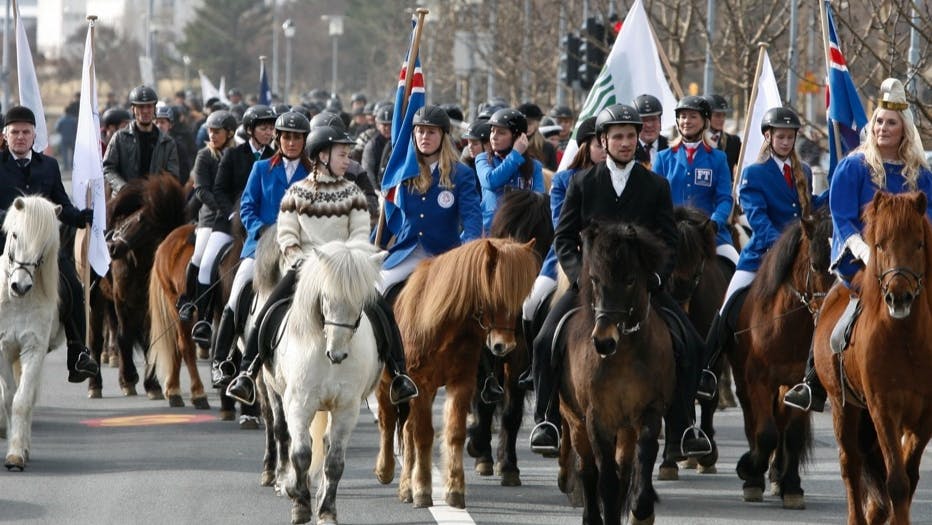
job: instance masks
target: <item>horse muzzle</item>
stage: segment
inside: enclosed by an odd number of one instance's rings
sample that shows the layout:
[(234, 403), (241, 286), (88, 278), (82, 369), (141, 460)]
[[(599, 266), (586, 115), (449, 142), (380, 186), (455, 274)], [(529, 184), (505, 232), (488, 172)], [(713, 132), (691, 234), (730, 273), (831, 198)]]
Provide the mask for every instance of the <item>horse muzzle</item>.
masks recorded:
[(910, 316), (912, 304), (916, 297), (916, 295), (909, 291), (899, 294), (889, 291), (884, 294), (884, 302), (887, 307), (889, 315), (894, 319), (901, 320)]
[(26, 295), (30, 291), (32, 287), (32, 283), (26, 283), (12, 282), (10, 285), (10, 289), (12, 293), (15, 297), (22, 297)]
[(348, 353), (344, 351), (339, 352), (337, 351), (327, 350), (326, 355), (332, 364), (340, 364), (348, 357)]

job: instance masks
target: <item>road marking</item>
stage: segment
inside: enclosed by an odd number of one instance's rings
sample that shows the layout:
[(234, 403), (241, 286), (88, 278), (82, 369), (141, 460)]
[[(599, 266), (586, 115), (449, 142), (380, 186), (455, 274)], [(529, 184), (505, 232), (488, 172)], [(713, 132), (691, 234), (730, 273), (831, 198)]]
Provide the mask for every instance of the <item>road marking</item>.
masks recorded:
[(180, 424), (202, 423), (217, 420), (216, 416), (205, 414), (192, 415), (188, 414), (150, 414), (148, 415), (139, 415), (89, 419), (81, 421), (81, 424), (90, 427), (119, 427), (148, 426)]
[[(428, 509), (438, 525), (475, 525), (475, 522), (470, 515), (467, 510), (452, 508), (445, 503), (445, 489), (443, 485), (443, 478), (439, 470), (432, 460), (432, 497), (435, 504)], [(378, 420), (378, 401), (374, 392), (367, 399), (367, 405), (373, 416), (376, 421)], [(396, 454), (396, 461), (400, 466), (401, 458)]]

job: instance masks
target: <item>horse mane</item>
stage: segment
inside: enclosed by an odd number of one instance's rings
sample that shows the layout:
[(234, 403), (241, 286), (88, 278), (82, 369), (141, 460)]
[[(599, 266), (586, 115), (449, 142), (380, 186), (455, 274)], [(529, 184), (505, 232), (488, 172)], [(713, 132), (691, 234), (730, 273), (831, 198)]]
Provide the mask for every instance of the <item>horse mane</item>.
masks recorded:
[[(7, 211), (2, 227), (7, 236), (4, 255), (8, 253), (13, 243), (11, 236), (15, 233), (20, 241), (26, 243), (26, 253), (17, 254), (17, 259), (24, 261), (35, 261), (41, 257), (44, 261), (36, 276), (36, 287), (40, 290), (44, 301), (51, 301), (57, 304), (59, 279), (58, 256), (60, 245), (59, 223), (57, 206), (41, 196), (31, 195), (17, 198)], [(3, 270), (0, 275), (6, 276), (10, 263), (8, 257), (1, 257), (0, 266)], [(22, 202), (22, 207), (18, 206), (17, 202)], [(6, 298), (6, 293), (0, 295)]]
[(709, 259), (715, 255), (716, 251), (714, 230), (705, 227), (711, 219), (698, 209), (685, 206), (676, 206), (674, 210), (674, 218), (679, 234), (677, 244), (677, 261), (681, 260), (683, 256), (690, 254), (697, 255), (701, 254), (703, 258)]
[(300, 308), (291, 308), (292, 322), (288, 323), (290, 334), (299, 337), (319, 337), (323, 330), (319, 299), (323, 296), (333, 299), (338, 298), (344, 302), (354, 306), (362, 307), (373, 302), (377, 296), (376, 284), (380, 278), (381, 264), (384, 254), (379, 257), (373, 257), (379, 251), (367, 241), (353, 241), (345, 242), (336, 241), (327, 243), (315, 249), (315, 256), (309, 256), (301, 267), (295, 293), (295, 305), (300, 304)]
[(253, 287), (258, 296), (263, 297), (271, 293), (282, 276), (280, 265), (281, 251), (277, 239), (277, 224), (272, 224), (264, 231), (259, 239), (255, 254), (255, 269), (253, 281)]
[(111, 228), (121, 220), (141, 209), (144, 205), (144, 179), (132, 179), (115, 195), (110, 199), (107, 205), (107, 219)]
[(179, 180), (172, 174), (165, 172), (157, 175), (150, 175), (142, 180), (143, 192), (145, 199), (142, 213), (142, 217), (147, 223), (155, 225), (166, 234), (185, 222), (186, 207), (184, 190)]
[(461, 325), (473, 316), (483, 311), (494, 311), (517, 315), (537, 276), (539, 263), (536, 253), (526, 245), (507, 239), (486, 238), (474, 240), (445, 253), (421, 262), (412, 274), (398, 297), (395, 309), (405, 340), (417, 343), (409, 351), (426, 352), (428, 343), (452, 328)]
[(769, 301), (775, 297), (783, 285), (791, 275), (803, 238), (802, 222), (797, 221), (787, 227), (775, 243), (767, 252), (764, 257), (755, 279), (756, 286), (752, 287), (756, 301)]
[(494, 216), (490, 231), (490, 236), (498, 238), (511, 238), (520, 242), (526, 242), (535, 238), (535, 250), (544, 259), (553, 241), (554, 231), (550, 206), (550, 195), (529, 191), (512, 191), (506, 193), (500, 198), (498, 208)]

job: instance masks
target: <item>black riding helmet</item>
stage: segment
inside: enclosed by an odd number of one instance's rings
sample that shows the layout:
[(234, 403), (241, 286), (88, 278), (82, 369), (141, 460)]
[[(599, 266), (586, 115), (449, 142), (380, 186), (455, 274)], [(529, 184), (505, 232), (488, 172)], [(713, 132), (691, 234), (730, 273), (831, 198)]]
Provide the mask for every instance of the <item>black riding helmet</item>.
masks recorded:
[(582, 121), (576, 131), (576, 142), (579, 147), (588, 142), (596, 135), (596, 122), (597, 118), (593, 116)]
[(274, 123), (276, 119), (276, 115), (272, 109), (266, 105), (256, 105), (247, 109), (244, 114), (242, 124), (247, 133), (251, 134), (253, 129), (262, 122), (269, 122)]
[(539, 106), (533, 103), (529, 102), (525, 102), (516, 108), (519, 112), (523, 113), (527, 119), (540, 121), (544, 116), (543, 112)]
[(525, 115), (515, 109), (505, 108), (497, 111), (488, 119), (488, 124), (492, 127), (501, 127), (509, 129), (516, 139), (521, 134), (527, 132), (527, 120)]
[(768, 110), (764, 115), (761, 122), (761, 133), (763, 134), (767, 131), (774, 128), (781, 128), (797, 130), (801, 128), (801, 122), (797, 114), (791, 109), (783, 107), (775, 107)]
[(427, 105), (417, 110), (413, 117), (412, 126), (428, 126), (439, 127), (445, 134), (449, 134), (450, 130), (450, 119), (446, 112), (441, 107), (434, 105)]
[(324, 126), (329, 126), (340, 131), (346, 131), (346, 127), (340, 115), (331, 111), (325, 110), (314, 116), (310, 121), (311, 131)]
[(491, 128), (486, 120), (476, 120), (469, 125), (466, 131), (463, 135), (463, 139), (476, 140), (484, 142), (488, 142), (490, 138)]
[(276, 135), (286, 131), (301, 133), (306, 136), (310, 131), (310, 124), (307, 118), (298, 112), (288, 111), (278, 116), (275, 122)]
[(101, 121), (104, 127), (113, 125), (117, 127), (120, 123), (132, 120), (132, 117), (128, 111), (121, 108), (112, 108), (105, 111), (102, 116)]
[(375, 121), (378, 123), (391, 123), (393, 119), (394, 104), (390, 103), (386, 103), (377, 108), (375, 112)]
[(634, 99), (634, 105), (641, 117), (662, 115), (663, 109), (661, 102), (655, 96), (648, 94), (642, 94)]
[(709, 120), (711, 117), (711, 107), (708, 101), (704, 97), (698, 96), (686, 96), (679, 101), (675, 109), (675, 113), (677, 116), (681, 110), (690, 110), (697, 111), (705, 120)]
[(573, 118), (573, 113), (571, 109), (567, 106), (563, 105), (558, 105), (553, 107), (550, 111), (548, 115), (554, 119), (569, 118)]
[(636, 129), (637, 133), (640, 133), (642, 126), (642, 121), (638, 112), (634, 107), (623, 104), (616, 104), (607, 107), (600, 111), (595, 120), (595, 133), (600, 136), (604, 133), (607, 128), (612, 125), (633, 125)]
[(731, 113), (731, 108), (726, 98), (721, 95), (717, 94), (711, 94), (704, 97), (708, 102), (710, 106), (712, 112)]
[(146, 85), (141, 85), (132, 89), (129, 95), (130, 104), (135, 105), (139, 105), (156, 104), (158, 101), (158, 97), (154, 89)]
[(322, 126), (312, 130), (306, 142), (305, 151), (310, 159), (316, 162), (318, 161), (318, 154), (323, 151), (327, 150), (336, 144), (344, 144), (351, 145), (355, 143), (342, 129), (338, 129), (330, 126)]
[(236, 119), (231, 112), (224, 110), (220, 111), (216, 111), (211, 113), (206, 120), (206, 127), (209, 129), (225, 129), (229, 133), (233, 133), (237, 126)]

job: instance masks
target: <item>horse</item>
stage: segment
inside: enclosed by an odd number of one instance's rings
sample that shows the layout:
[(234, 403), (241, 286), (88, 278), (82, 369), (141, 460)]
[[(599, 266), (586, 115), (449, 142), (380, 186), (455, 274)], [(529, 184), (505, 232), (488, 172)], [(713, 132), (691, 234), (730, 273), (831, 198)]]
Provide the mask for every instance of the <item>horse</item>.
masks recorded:
[[(185, 200), (182, 186), (176, 177), (168, 173), (130, 180), (108, 204), (109, 237), (107, 243), (111, 258), (110, 273), (97, 283), (94, 309), (114, 315), (108, 322), (120, 354), (120, 366), (119, 381), (124, 396), (137, 395), (135, 386), (139, 378), (133, 359), (133, 349), (137, 344), (146, 352), (149, 346), (148, 283), (154, 254), (159, 243), (173, 230), (185, 222)], [(97, 359), (102, 349), (104, 315), (93, 315), (91, 321), (91, 349)], [(157, 379), (147, 369), (144, 385), (149, 399), (162, 399), (163, 395)], [(89, 381), (89, 397), (99, 397), (103, 378), (99, 375)]]
[[(35, 404), (43, 365), (47, 351), (65, 347), (65, 335), (59, 316), (58, 300), (59, 274), (58, 254), (60, 245), (58, 214), (61, 208), (40, 196), (17, 197), (6, 213), (3, 225), (6, 241), (3, 255), (0, 259), (0, 400), (0, 434), (9, 440), (4, 464), (8, 470), (23, 471), (30, 454), (32, 425), (32, 411)], [(14, 376), (14, 366), (18, 363), (20, 370), (18, 381)]]
[[(301, 267), (294, 297), (281, 326), (277, 328), (277, 342), (272, 359), (266, 361), (262, 374), (265, 385), (281, 397), (279, 407), (277, 396), (271, 396), (272, 411), (284, 416), (290, 442), (286, 475), (279, 483), (292, 500), (292, 523), (305, 523), (311, 519), (310, 494), (308, 484), (309, 470), (316, 475), (311, 463), (318, 452), (312, 452), (312, 446), (319, 451), (326, 449), (322, 479), (318, 486), (318, 523), (337, 523), (336, 490), (343, 472), (346, 450), (351, 434), (357, 423), (362, 402), (377, 386), (383, 367), (378, 356), (373, 328), (363, 313), (364, 306), (376, 300), (376, 286), (385, 254), (366, 242), (329, 242), (313, 250)], [(256, 280), (257, 294), (261, 301), (270, 294), (272, 288)], [(312, 420), (327, 416), (317, 411), (329, 412), (329, 426)], [(257, 275), (262, 272), (257, 259)]]
[[(520, 470), (517, 466), (516, 440), (522, 423), (526, 393), (518, 384), (518, 377), (530, 366), (530, 344), (548, 311), (545, 307), (536, 317), (534, 326), (525, 326), (516, 320), (519, 331), (516, 337), (517, 347), (504, 358), (493, 358), (493, 372), (505, 391), (505, 397), (501, 402), (493, 404), (485, 403), (477, 395), (473, 403), (475, 423), (469, 427), (466, 449), (470, 456), (476, 458), (475, 470), (481, 476), (500, 475), (502, 486), (521, 486)], [(500, 201), (489, 234), (494, 238), (509, 238), (518, 242), (534, 241), (534, 247), (541, 261), (545, 258), (552, 243), (553, 233), (549, 196), (531, 191), (513, 191), (505, 194)], [(502, 411), (498, 437), (497, 460), (493, 459), (491, 442), (493, 419), (497, 407)], [(484, 383), (486, 376), (479, 374), (480, 385)]]
[(932, 298), (924, 289), (924, 278), (932, 263), (932, 228), (926, 218), (927, 196), (919, 192), (896, 195), (878, 191), (862, 215), (865, 224), (864, 239), (871, 249), (869, 261), (853, 280), (853, 289), (860, 289), (860, 315), (853, 327), (848, 348), (836, 354), (830, 342), (835, 325), (848, 303), (849, 289), (839, 282), (825, 299), (814, 337), (816, 370), (831, 399), (835, 435), (839, 445), (839, 460), (848, 500), (848, 524), (883, 523), (901, 525), (910, 523), (910, 506), (918, 484), (921, 458), (932, 433), (932, 388), (922, 380), (932, 371)]
[(737, 394), (743, 409), (745, 434), (750, 448), (737, 462), (737, 473), (743, 481), (743, 498), (749, 502), (763, 501), (764, 475), (769, 468), (775, 491), (781, 497), (784, 508), (801, 509), (806, 505), (799, 475), (799, 466), (807, 460), (811, 444), (811, 421), (809, 414), (783, 406), (781, 390), (796, 383), (803, 375), (815, 322), (823, 298), (834, 280), (829, 268), (829, 243), (832, 233), (831, 217), (821, 210), (814, 216), (803, 217), (799, 222), (788, 226), (765, 256), (738, 315), (735, 336), (724, 341), (723, 352), (732, 365)]
[[(446, 502), (450, 507), (465, 508), (465, 487), (462, 456), (466, 434), (465, 419), (476, 389), (476, 377), (483, 344), (496, 356), (505, 356), (517, 347), (515, 321), (536, 277), (538, 260), (533, 248), (533, 241), (523, 244), (504, 239), (479, 239), (423, 261), (418, 265), (396, 301), (394, 309), (405, 349), (408, 373), (420, 389), (419, 396), (409, 402), (410, 412), (403, 425), (404, 458), (398, 492), (400, 499), (417, 507), (432, 506), (431, 468), (434, 433), (431, 409), (437, 390), (442, 386), (446, 387), (444, 435)], [(378, 388), (380, 445), (375, 472), (380, 483), (390, 483), (394, 476), (393, 434), (398, 417), (388, 398), (389, 379), (385, 374)]]
[(563, 375), (560, 382), (560, 410), (576, 455), (576, 473), (583, 484), (583, 523), (619, 523), (622, 515), (630, 510), (634, 523), (652, 523), (657, 496), (650, 478), (659, 449), (658, 441), (662, 420), (673, 400), (676, 373), (672, 338), (665, 322), (651, 304), (648, 280), (667, 255), (661, 242), (643, 227), (624, 223), (594, 223), (582, 232), (583, 262), (580, 278), (580, 312), (567, 321)]

